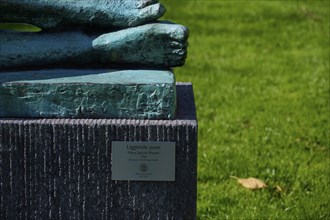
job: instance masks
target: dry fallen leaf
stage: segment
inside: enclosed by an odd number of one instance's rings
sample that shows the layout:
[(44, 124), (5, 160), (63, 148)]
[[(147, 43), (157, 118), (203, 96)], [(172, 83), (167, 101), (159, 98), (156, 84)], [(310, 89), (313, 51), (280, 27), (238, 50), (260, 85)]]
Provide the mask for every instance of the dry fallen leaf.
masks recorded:
[(232, 176), (231, 176), (232, 178), (237, 179), (238, 183), (239, 183), (244, 187), (250, 189), (259, 189), (266, 188), (267, 186), (264, 182), (258, 179), (252, 177), (248, 178), (244, 179), (246, 178), (239, 178)]
[(278, 185), (277, 184), (275, 188), (277, 189), (274, 191), (278, 192), (282, 192), (283, 191), (281, 187)]

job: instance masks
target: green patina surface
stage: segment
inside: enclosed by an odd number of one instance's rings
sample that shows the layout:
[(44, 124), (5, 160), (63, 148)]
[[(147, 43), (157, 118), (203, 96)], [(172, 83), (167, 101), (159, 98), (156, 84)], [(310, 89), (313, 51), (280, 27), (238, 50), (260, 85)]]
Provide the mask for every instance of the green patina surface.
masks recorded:
[(156, 0), (95, 0), (91, 1), (85, 0), (62, 0), (58, 1), (50, 0), (0, 0), (0, 20), (10, 22), (20, 22), (33, 24), (43, 29), (49, 29), (65, 27), (75, 27), (78, 25), (86, 25), (102, 27), (128, 27), (140, 25), (152, 21), (156, 20), (162, 16), (165, 12), (165, 8)]
[(174, 75), (171, 71), (161, 70), (66, 70), (59, 69), (55, 70), (45, 70), (1, 73), (0, 82), (0, 117), (42, 117), (65, 118), (118, 118), (141, 119), (173, 119), (175, 115), (176, 105), (176, 101), (175, 80)]
[(125, 65), (126, 64), (131, 64), (155, 67), (168, 67), (181, 66), (184, 64), (187, 54), (187, 41), (189, 33), (188, 29), (184, 26), (166, 22), (160, 23), (152, 23), (105, 34), (101, 34), (87, 33), (82, 30), (45, 32), (37, 33), (23, 33), (0, 31), (0, 69), (7, 70), (11, 69), (42, 68), (48, 68), (52, 66), (60, 67), (69, 66), (81, 67), (81, 65), (97, 65), (101, 66), (115, 64)]

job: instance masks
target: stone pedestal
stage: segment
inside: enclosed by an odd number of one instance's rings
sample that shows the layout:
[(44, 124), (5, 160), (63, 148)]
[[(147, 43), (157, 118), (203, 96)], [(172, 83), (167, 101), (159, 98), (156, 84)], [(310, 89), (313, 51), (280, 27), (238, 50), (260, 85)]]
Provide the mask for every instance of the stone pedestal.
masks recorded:
[[(196, 219), (197, 161), (197, 125), (192, 87), (189, 83), (177, 83), (177, 116), (175, 120), (136, 120), (112, 119), (0, 119), (0, 219), (111, 219), (115, 220), (126, 219)], [(176, 142), (176, 171), (175, 181), (164, 182), (160, 181), (111, 181), (111, 155), (112, 141), (143, 141)]]

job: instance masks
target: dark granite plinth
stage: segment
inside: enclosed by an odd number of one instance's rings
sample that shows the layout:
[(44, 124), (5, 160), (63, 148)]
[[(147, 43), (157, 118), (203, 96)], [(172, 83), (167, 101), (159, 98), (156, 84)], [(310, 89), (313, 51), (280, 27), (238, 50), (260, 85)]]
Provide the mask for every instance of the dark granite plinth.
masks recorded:
[[(196, 219), (196, 197), (197, 173), (196, 169), (197, 157), (197, 125), (192, 88), (191, 84), (177, 84), (178, 110), (176, 120), (74, 119), (0, 119), (0, 219), (111, 219), (115, 220), (126, 219)], [(111, 181), (111, 141), (176, 141), (176, 182)]]

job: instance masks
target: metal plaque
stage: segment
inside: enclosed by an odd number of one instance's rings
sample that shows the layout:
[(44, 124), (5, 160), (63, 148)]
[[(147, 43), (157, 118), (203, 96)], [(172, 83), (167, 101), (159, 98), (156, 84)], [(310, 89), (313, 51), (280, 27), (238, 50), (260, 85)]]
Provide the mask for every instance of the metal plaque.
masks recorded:
[(112, 144), (112, 180), (124, 180), (147, 181), (175, 181), (175, 142), (134, 142), (118, 141), (114, 141)]

